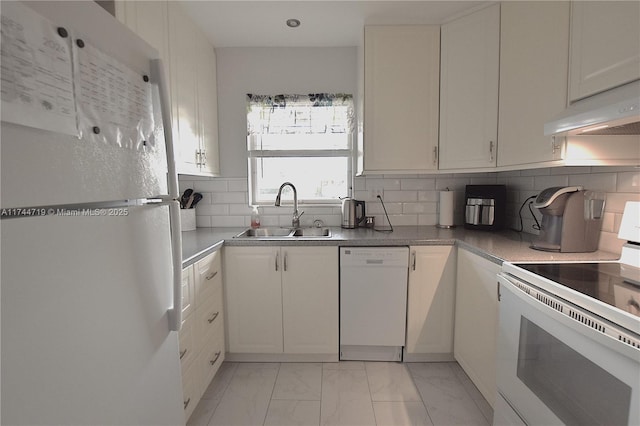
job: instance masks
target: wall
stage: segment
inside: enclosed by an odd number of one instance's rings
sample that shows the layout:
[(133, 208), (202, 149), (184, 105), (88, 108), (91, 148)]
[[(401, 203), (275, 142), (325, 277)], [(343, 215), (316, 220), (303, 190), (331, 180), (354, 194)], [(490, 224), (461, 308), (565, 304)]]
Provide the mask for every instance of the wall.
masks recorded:
[(246, 137), (246, 93), (267, 94), (302, 94), (323, 92), (346, 93), (357, 94), (357, 47), (346, 47), (343, 48), (216, 48), (219, 134), (221, 176), (229, 178), (247, 177)]

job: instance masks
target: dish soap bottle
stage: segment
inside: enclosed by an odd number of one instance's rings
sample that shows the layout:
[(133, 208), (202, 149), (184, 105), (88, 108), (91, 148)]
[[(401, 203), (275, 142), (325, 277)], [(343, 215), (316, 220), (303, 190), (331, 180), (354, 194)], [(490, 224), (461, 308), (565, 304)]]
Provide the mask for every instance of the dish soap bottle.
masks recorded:
[(254, 206), (252, 207), (251, 222), (251, 228), (259, 228), (260, 226), (260, 214), (258, 208), (258, 206)]

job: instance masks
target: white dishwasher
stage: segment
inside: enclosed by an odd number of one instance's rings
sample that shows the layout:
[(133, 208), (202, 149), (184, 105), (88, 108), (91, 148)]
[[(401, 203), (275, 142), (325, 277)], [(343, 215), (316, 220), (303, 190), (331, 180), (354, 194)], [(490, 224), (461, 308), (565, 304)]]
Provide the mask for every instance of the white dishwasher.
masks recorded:
[(405, 343), (407, 291), (409, 254), (409, 247), (340, 247), (340, 360), (402, 361), (402, 349)]

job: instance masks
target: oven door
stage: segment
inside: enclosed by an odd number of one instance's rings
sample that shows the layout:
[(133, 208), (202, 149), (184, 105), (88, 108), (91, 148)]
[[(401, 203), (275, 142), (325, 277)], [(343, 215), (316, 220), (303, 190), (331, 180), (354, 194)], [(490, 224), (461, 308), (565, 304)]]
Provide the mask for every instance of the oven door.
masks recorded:
[[(640, 425), (640, 349), (602, 333), (602, 325), (612, 325), (560, 299), (518, 281), (501, 273), (498, 277), (500, 284), (500, 314), (497, 365), (497, 382), (499, 394), (507, 403), (502, 407), (511, 407), (524, 422), (531, 425), (555, 425), (559, 424), (576, 425)], [(496, 420), (510, 417), (502, 413), (496, 413)]]

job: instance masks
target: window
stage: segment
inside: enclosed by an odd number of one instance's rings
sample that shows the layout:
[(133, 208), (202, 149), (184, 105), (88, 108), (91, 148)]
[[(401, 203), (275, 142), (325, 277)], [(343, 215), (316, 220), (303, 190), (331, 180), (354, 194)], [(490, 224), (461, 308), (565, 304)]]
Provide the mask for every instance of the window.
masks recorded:
[(348, 196), (351, 184), (353, 119), (354, 114), (352, 94), (323, 94), (266, 96), (247, 94), (247, 115), (250, 201), (250, 205), (270, 204), (274, 203), (280, 184), (289, 181), (297, 187), (299, 204), (338, 204), (338, 197)]

